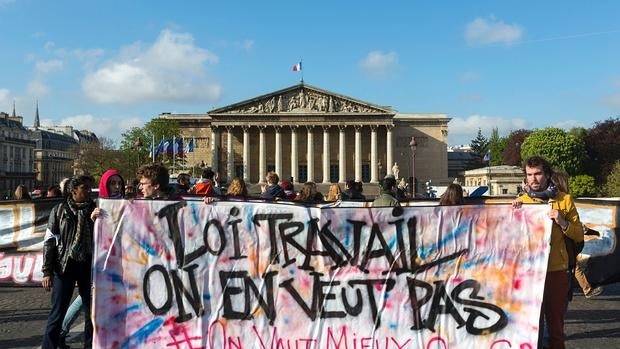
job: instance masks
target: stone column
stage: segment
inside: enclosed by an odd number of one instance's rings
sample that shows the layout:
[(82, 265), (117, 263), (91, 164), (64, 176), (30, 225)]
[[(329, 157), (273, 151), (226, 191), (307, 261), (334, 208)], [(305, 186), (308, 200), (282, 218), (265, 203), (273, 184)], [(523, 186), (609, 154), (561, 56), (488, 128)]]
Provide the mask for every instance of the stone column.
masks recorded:
[(243, 126), (243, 178), (246, 183), (249, 183), (250, 179), (250, 137), (249, 133), (250, 127), (248, 126)]
[(386, 168), (386, 173), (393, 175), (395, 175), (392, 170), (393, 162), (393, 155), (392, 134), (392, 130), (393, 126), (391, 125), (387, 125), (386, 127), (387, 131), (386, 138), (386, 161), (387, 163), (385, 164)]
[(219, 159), (220, 139), (220, 135), (219, 130), (217, 126), (211, 126), (212, 136), (211, 148), (212, 154), (212, 162), (211, 166), (213, 171), (216, 173), (220, 172), (219, 171)]
[(330, 183), (330, 153), (329, 126), (323, 126), (323, 183)]
[(234, 165), (234, 160), (233, 137), (232, 132), (234, 127), (230, 126), (226, 126), (227, 132), (227, 180), (229, 181), (233, 178), (235, 174)]
[(377, 159), (377, 126), (372, 125), (374, 126), (370, 126), (371, 130), (371, 163), (370, 167), (371, 177), (370, 181), (371, 183), (375, 183), (378, 181), (377, 178), (378, 177), (377, 172), (377, 168), (378, 164)]
[(346, 180), (346, 160), (347, 156), (346, 151), (345, 134), (346, 126), (340, 124), (339, 129), (339, 182), (343, 184)]
[(307, 128), (307, 181), (314, 181), (314, 176), (313, 172), (314, 164), (314, 149), (313, 130), (313, 126), (306, 126)]
[(281, 130), (281, 126), (275, 126), (275, 172), (280, 176), (282, 176), (282, 151)]
[(355, 181), (361, 181), (362, 179), (362, 174), (361, 168), (362, 163), (362, 159), (361, 132), (361, 126), (359, 125), (355, 125), (355, 177)]
[(266, 173), (266, 155), (265, 138), (264, 129), (265, 131), (265, 126), (259, 126), (259, 178), (259, 183), (263, 183)]
[(298, 150), (297, 129), (297, 125), (290, 125), (291, 131), (291, 174), (294, 182), (299, 182), (298, 173)]

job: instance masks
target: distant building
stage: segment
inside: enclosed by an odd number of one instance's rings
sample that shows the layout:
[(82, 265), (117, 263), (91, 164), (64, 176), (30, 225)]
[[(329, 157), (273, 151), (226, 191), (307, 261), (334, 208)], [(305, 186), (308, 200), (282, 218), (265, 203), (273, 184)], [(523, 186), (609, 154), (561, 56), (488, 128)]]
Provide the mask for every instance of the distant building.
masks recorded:
[(64, 178), (71, 177), (79, 172), (74, 166), (79, 155), (79, 144), (84, 143), (98, 142), (96, 135), (88, 131), (75, 131), (72, 126), (41, 126), (39, 120), (39, 110), (37, 105), (34, 125), (30, 129), (32, 133), (32, 139), (36, 141), (36, 146), (34, 150), (34, 166), (36, 174), (36, 186), (40, 188), (45, 188), (50, 185), (57, 184)]
[(522, 168), (517, 166), (500, 165), (502, 166), (493, 166), (474, 169), (465, 171), (464, 176), (464, 185), (468, 187), (481, 186), (488, 186), (489, 190), (487, 191), (489, 196), (515, 196), (522, 190), (524, 175)]
[(389, 107), (379, 106), (302, 83), (200, 114), (180, 114), (162, 113), (158, 117), (178, 121), (185, 139), (194, 138), (195, 152), (187, 156), (189, 162), (196, 165), (204, 161), (218, 171), (221, 179), (228, 180), (237, 175), (252, 183), (262, 182), (267, 171), (274, 170), (283, 178), (292, 178), (295, 183), (313, 181), (319, 183), (344, 182), (347, 178), (374, 184), (397, 168), (401, 178), (410, 179), (414, 170), (410, 140), (414, 135), (417, 143), (415, 158), (415, 175), (421, 184), (430, 179), (437, 182), (448, 181), (446, 148), (449, 118), (444, 114), (400, 113)]
[(448, 178), (456, 179), (460, 182), (464, 182), (464, 175), (465, 171), (478, 168), (483, 165), (482, 159), (476, 154), (472, 152), (470, 147), (466, 145), (461, 146), (456, 146), (448, 147), (447, 160), (448, 158)]
[(0, 112), (0, 199), (7, 197), (10, 198), (17, 185), (22, 184), (26, 186), (29, 190), (33, 189), (35, 182), (35, 174), (33, 166), (34, 150), (36, 143), (31, 139), (31, 135), (27, 128), (23, 126), (23, 117), (15, 115), (15, 106), (11, 117), (8, 113)]

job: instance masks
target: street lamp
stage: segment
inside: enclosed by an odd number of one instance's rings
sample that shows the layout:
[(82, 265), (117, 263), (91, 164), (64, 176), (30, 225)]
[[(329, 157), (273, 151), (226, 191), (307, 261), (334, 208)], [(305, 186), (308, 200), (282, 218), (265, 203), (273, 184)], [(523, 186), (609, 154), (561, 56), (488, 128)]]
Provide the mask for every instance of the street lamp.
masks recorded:
[(412, 160), (411, 162), (412, 168), (410, 191), (412, 199), (413, 197), (414, 199), (416, 195), (415, 166), (415, 157), (416, 153), (417, 143), (414, 136), (412, 136), (409, 144), (411, 151)]
[(138, 136), (135, 141), (134, 143), (134, 147), (137, 151), (138, 166), (139, 168), (141, 164), (140, 159), (140, 152), (141, 148), (143, 145), (141, 138), (141, 137)]

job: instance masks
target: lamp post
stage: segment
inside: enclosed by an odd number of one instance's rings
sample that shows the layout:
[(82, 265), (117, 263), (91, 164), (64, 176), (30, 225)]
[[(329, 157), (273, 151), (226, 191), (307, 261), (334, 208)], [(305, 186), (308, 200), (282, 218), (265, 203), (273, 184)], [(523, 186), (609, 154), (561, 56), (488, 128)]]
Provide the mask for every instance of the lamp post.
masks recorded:
[(138, 168), (141, 164), (140, 159), (140, 152), (141, 148), (143, 145), (141, 138), (141, 137), (138, 136), (135, 141), (134, 143), (134, 147), (137, 151)]
[(416, 190), (415, 171), (415, 157), (416, 153), (417, 143), (414, 136), (412, 136), (409, 144), (411, 151), (411, 166), (412, 170), (411, 179), (410, 191), (412, 198), (415, 198), (416, 194)]

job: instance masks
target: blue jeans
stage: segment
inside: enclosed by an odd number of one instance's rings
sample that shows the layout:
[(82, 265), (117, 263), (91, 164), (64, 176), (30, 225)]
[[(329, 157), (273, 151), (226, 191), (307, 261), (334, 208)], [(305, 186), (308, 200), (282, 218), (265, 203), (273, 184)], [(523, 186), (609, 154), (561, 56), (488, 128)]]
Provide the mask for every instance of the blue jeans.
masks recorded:
[(53, 281), (51, 297), (51, 307), (46, 328), (43, 339), (42, 349), (56, 349), (59, 345), (62, 323), (68, 309), (72, 297), (76, 282), (78, 286), (78, 291), (82, 299), (85, 300), (84, 305), (85, 313), (84, 348), (92, 348), (93, 326), (90, 317), (91, 279), (91, 265), (90, 261), (84, 262), (77, 262), (70, 259), (67, 264), (65, 272), (62, 274), (55, 273), (53, 277)]
[(73, 324), (79, 316), (79, 311), (86, 308), (83, 307), (83, 303), (82, 299), (80, 295), (78, 295), (69, 307), (62, 323), (61, 337), (65, 337), (68, 335)]

